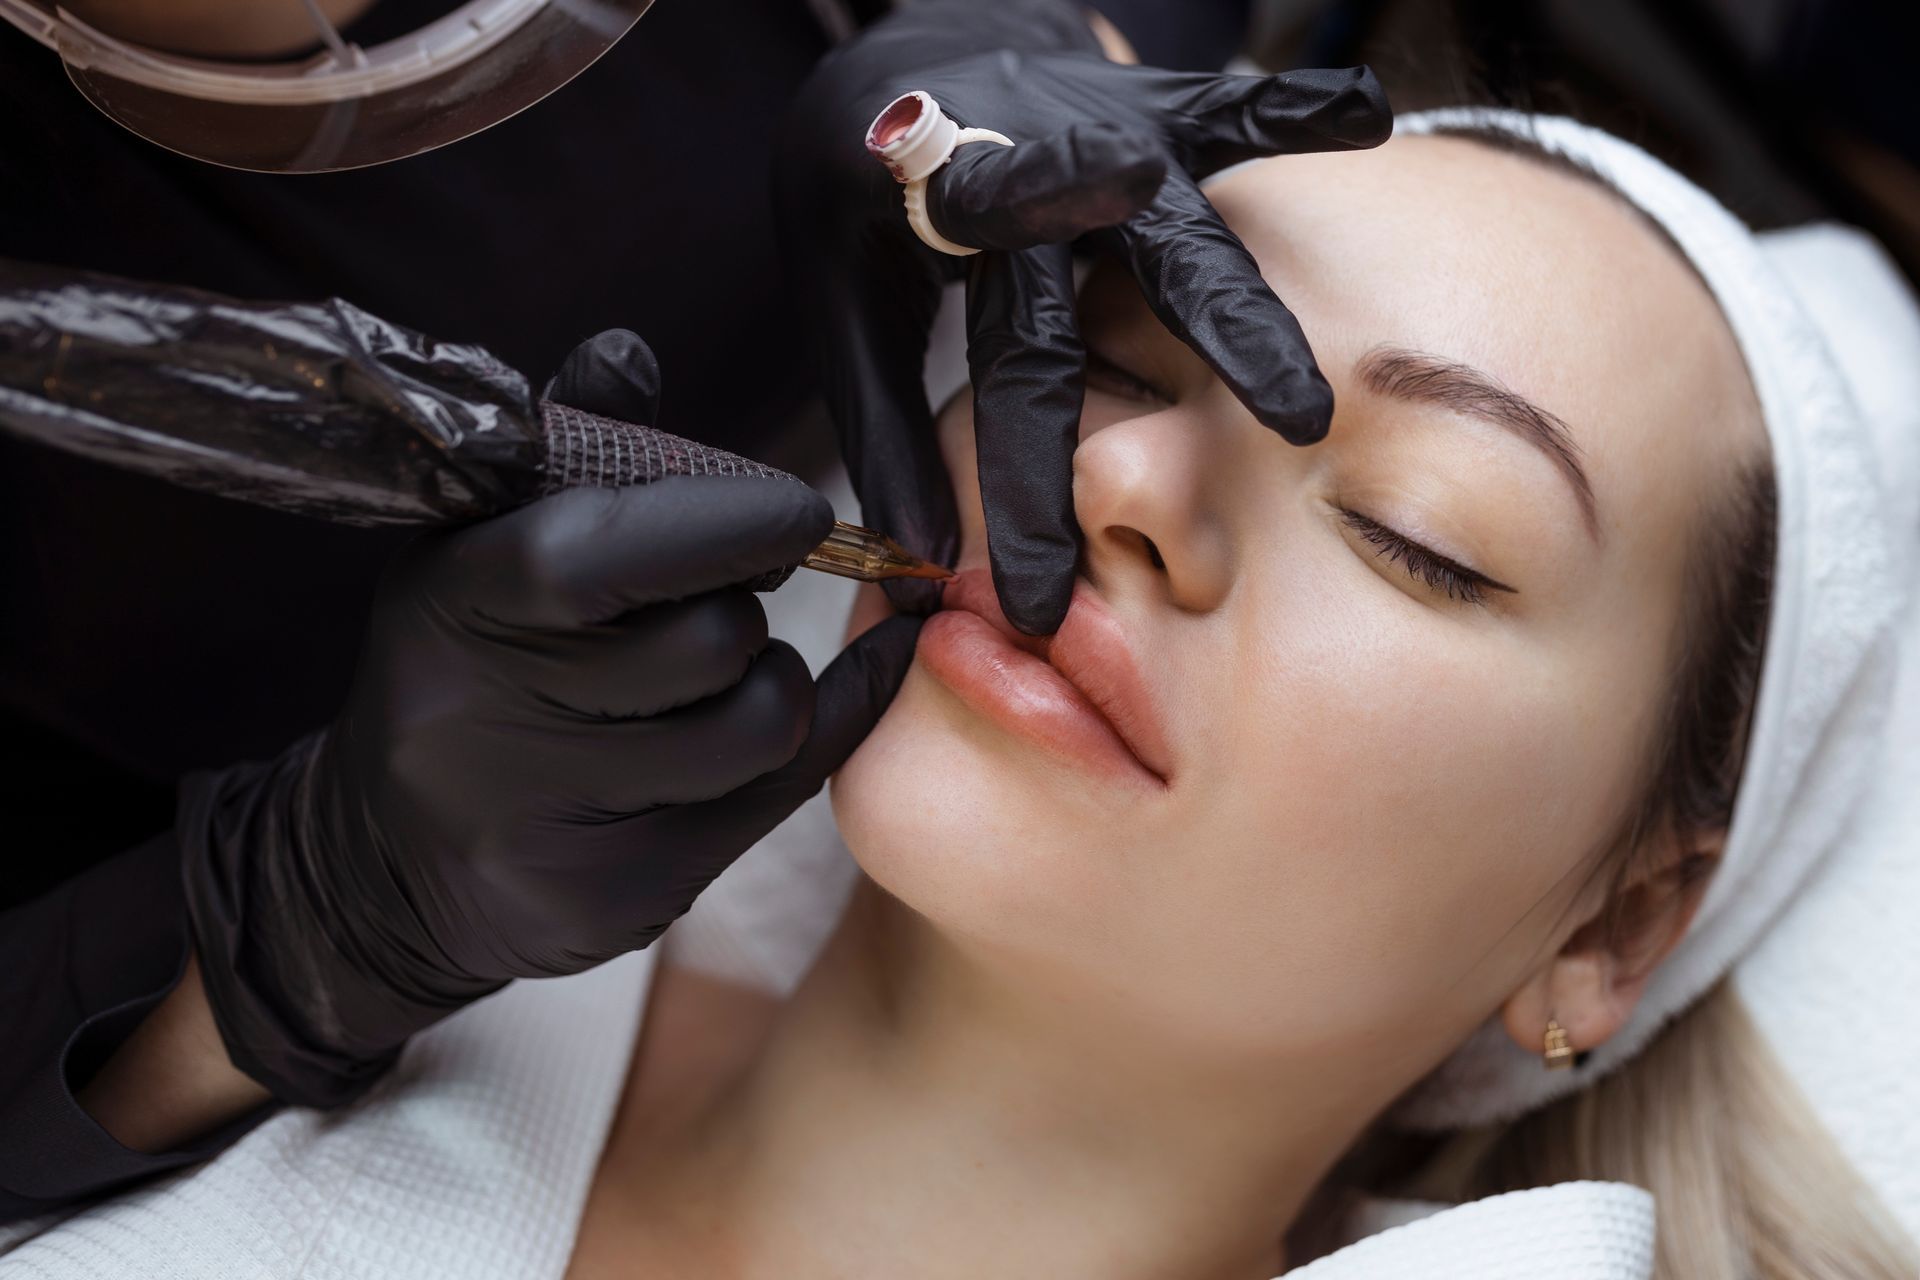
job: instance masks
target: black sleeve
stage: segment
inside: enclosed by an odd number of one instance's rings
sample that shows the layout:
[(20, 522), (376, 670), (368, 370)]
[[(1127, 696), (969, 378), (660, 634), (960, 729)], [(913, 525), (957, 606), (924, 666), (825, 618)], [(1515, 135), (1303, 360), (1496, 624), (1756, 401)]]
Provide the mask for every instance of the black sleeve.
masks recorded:
[(1130, 41), (1145, 65), (1178, 70), (1217, 71), (1243, 48), (1251, 19), (1251, 0), (1092, 0), (1091, 7), (1111, 21)]
[(186, 959), (187, 923), (174, 840), (170, 834), (104, 861), (32, 901), (0, 914), (0, 1150), (0, 1223), (65, 1207), (212, 1154), (235, 1141), (270, 1112), (264, 1107), (186, 1147), (158, 1154), (137, 1153), (117, 1143), (78, 1105), (73, 1093), (179, 981)]

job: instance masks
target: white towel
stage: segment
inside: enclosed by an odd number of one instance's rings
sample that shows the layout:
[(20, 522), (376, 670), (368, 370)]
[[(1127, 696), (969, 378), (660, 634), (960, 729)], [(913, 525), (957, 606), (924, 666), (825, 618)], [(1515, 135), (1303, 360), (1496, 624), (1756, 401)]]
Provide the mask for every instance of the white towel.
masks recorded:
[[(1763, 1034), (1841, 1148), (1913, 1240), (1920, 1240), (1920, 981), (1920, 599), (1916, 595), (1900, 628), (1903, 663), (1892, 695), (1882, 768), (1839, 846), (1735, 972), (1736, 986)], [(1828, 337), (1877, 439), (1879, 471), (1889, 477), (1891, 525), (1910, 548), (1920, 547), (1920, 310), (1883, 250), (1857, 231), (1828, 224), (1761, 236), (1763, 248)]]
[[(564, 1272), (592, 1174), (617, 1101), (656, 961), (652, 950), (575, 977), (517, 984), (422, 1034), (409, 1046), (395, 1074), (359, 1103), (331, 1116), (299, 1109), (278, 1115), (211, 1162), (55, 1223), (37, 1223), (38, 1235), (0, 1229), (0, 1279), (15, 1280), (558, 1280)], [(1382, 1230), (1287, 1275), (1310, 1280), (1579, 1280), (1650, 1280), (1654, 1208), (1646, 1192), (1619, 1184), (1580, 1182), (1500, 1196), (1458, 1207), (1381, 1205), (1365, 1224)], [(779, 903), (760, 901), (760, 912), (783, 913)]]
[(1284, 1280), (1503, 1280), (1649, 1280), (1655, 1243), (1653, 1197), (1646, 1191), (1620, 1183), (1581, 1181), (1511, 1192), (1452, 1207), (1418, 1206), (1426, 1211), (1412, 1221), (1396, 1222), (1381, 1212), (1395, 1202), (1371, 1206), (1363, 1216), (1373, 1218), (1381, 1228), (1335, 1252), (1285, 1273)]
[(337, 1113), (284, 1110), (213, 1159), (69, 1217), (0, 1230), (0, 1276), (7, 1280), (481, 1280), (559, 1278), (567, 1263), (591, 1178), (628, 1066), (655, 955), (646, 951), (571, 978), (515, 984), (415, 1037), (392, 1073), (363, 1100)]

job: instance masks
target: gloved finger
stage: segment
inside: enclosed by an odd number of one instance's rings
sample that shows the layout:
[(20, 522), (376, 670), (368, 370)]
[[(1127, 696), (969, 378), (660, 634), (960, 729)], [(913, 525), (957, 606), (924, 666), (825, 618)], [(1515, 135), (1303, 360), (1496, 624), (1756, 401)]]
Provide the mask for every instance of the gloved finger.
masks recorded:
[(817, 683), (815, 711), (807, 739), (792, 761), (781, 769), (749, 784), (754, 802), (760, 805), (780, 796), (794, 807), (816, 792), (864, 740), (891, 703), (910, 666), (924, 618), (898, 615), (882, 620), (858, 636), (823, 671)]
[(695, 803), (727, 793), (793, 760), (807, 734), (815, 709), (815, 687), (802, 657), (787, 643), (775, 639), (754, 659), (739, 682), (710, 698), (652, 717), (599, 724), (540, 735), (552, 746), (553, 761), (541, 763), (545, 773), (569, 765), (581, 788), (608, 817), (639, 812), (654, 806)]
[(509, 647), (499, 674), (537, 707), (564, 718), (587, 722), (650, 717), (707, 698), (736, 685), (769, 642), (766, 615), (757, 597), (743, 589), (727, 589), (643, 609), (615, 621), (575, 631), (529, 633), (523, 642)]
[[(904, 279), (874, 263), (869, 269), (838, 275), (822, 284), (824, 320), (817, 337), (824, 345), (829, 373), (824, 388), (853, 486), (862, 504), (861, 523), (891, 535), (909, 551), (939, 564), (952, 564), (957, 546), (957, 521), (952, 486), (938, 448), (922, 378), (927, 339), (939, 294), (933, 281)], [(904, 612), (926, 613), (939, 606), (938, 583), (901, 577), (883, 584), (892, 602)]]
[(799, 561), (825, 538), (834, 520), (829, 502), (810, 487), (790, 479), (721, 476), (673, 477), (622, 489), (581, 488), (563, 491), (508, 514), (462, 529), (432, 546), (421, 572), (438, 605), (477, 630), (566, 629), (608, 622), (632, 610), (737, 584)]
[(1152, 208), (1117, 229), (1119, 238), (1149, 305), (1165, 326), (1205, 361), (1259, 421), (1297, 446), (1324, 439), (1333, 412), (1333, 397), (1297, 321), (1264, 281), (1254, 260), (1189, 177), (1171, 172)]
[(1267, 77), (1153, 72), (1154, 94), (1170, 137), (1187, 160), (1189, 173), (1197, 179), (1239, 161), (1269, 155), (1368, 148), (1382, 144), (1392, 133), (1392, 113), (1385, 94), (1369, 67), (1304, 69)]
[(910, 668), (923, 619), (899, 615), (879, 623), (857, 638), (820, 676), (811, 731), (797, 754), (788, 763), (713, 800), (652, 811), (593, 834), (595, 843), (605, 841), (606, 857), (615, 857), (638, 838), (630, 828), (644, 825), (648, 846), (686, 850), (689, 855), (659, 873), (676, 877), (673, 883), (650, 881), (646, 890), (685, 905), (734, 860), (815, 794), (865, 739), (890, 704)]
[(661, 391), (661, 377), (657, 358), (643, 339), (627, 329), (607, 329), (577, 345), (541, 392), (544, 399), (609, 418), (649, 426), (657, 420)]
[(957, 148), (951, 161), (927, 182), (927, 211), (936, 231), (959, 244), (990, 250), (1012, 250), (1073, 240), (1095, 229), (1119, 223), (1148, 206), (1166, 173), (1166, 157), (1158, 138), (1106, 124), (1085, 124), (1010, 147), (978, 143)]
[(1069, 605), (1082, 540), (1072, 501), (1072, 466), (1084, 396), (1084, 350), (1077, 324), (1071, 250), (1067, 245), (1051, 245), (1012, 253), (983, 255), (970, 275), (968, 292), (969, 358), (974, 390), (978, 473), (994, 579), (1006, 617), (1022, 632), (1039, 635), (1057, 631)]

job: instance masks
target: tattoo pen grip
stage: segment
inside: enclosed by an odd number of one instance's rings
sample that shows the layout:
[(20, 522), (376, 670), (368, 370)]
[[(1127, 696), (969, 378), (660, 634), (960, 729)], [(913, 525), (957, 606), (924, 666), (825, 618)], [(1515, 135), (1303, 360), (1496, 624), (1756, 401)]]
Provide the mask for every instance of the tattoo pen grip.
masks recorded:
[[(541, 495), (579, 487), (620, 487), (647, 483), (669, 476), (743, 476), (801, 481), (785, 471), (651, 427), (607, 418), (543, 399), (539, 406), (546, 454)], [(783, 584), (795, 568), (806, 567), (866, 582), (905, 576), (936, 579), (952, 576), (947, 570), (916, 558), (881, 533), (838, 521), (827, 539), (797, 565), (767, 574), (749, 584), (756, 591), (770, 591)]]
[[(0, 431), (186, 488), (349, 526), (432, 525), (484, 519), (569, 487), (638, 485), (669, 476), (752, 476), (800, 481), (785, 472), (669, 433), (538, 399), (524, 376), (479, 346), (440, 342), (334, 299), (318, 303), (249, 301), (166, 284), (134, 281), (0, 258)], [(869, 581), (898, 576), (947, 577), (876, 532), (840, 523), (803, 565)], [(766, 591), (786, 581), (790, 568), (753, 584)]]

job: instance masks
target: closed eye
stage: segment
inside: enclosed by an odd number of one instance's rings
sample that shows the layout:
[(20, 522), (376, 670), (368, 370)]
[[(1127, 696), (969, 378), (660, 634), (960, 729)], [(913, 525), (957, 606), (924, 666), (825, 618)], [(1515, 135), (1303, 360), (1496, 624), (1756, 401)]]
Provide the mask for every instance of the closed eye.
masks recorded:
[(1170, 405), (1175, 402), (1172, 397), (1138, 375), (1122, 367), (1110, 358), (1090, 347), (1085, 352), (1086, 385), (1094, 389), (1135, 401)]
[(1516, 590), (1431, 549), (1360, 513), (1342, 508), (1339, 513), (1346, 524), (1388, 562), (1402, 564), (1411, 577), (1452, 599), (1483, 606), (1489, 591), (1518, 594)]

